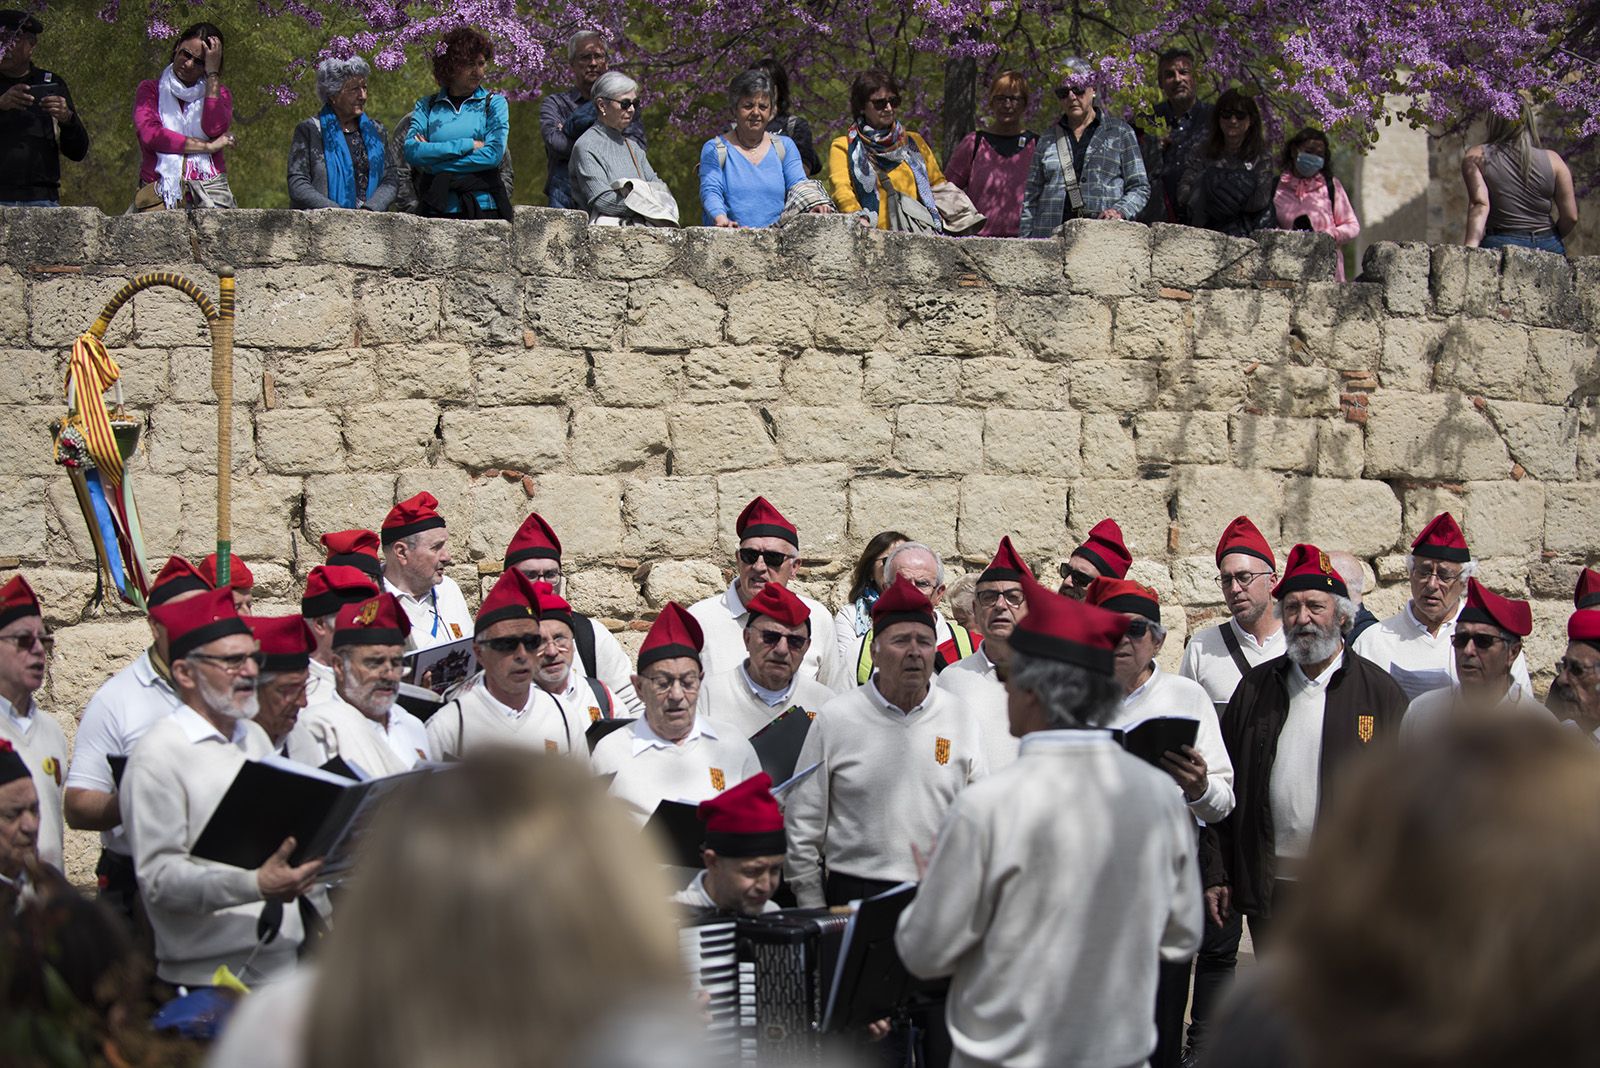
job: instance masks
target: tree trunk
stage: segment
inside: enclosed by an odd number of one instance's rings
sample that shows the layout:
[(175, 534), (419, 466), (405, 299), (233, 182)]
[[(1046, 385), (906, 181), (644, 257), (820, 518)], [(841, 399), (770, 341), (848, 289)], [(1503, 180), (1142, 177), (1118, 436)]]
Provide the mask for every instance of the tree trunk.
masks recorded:
[(977, 64), (974, 57), (954, 57), (946, 61), (944, 86), (942, 143), (934, 147), (947, 159), (961, 139), (976, 128)]

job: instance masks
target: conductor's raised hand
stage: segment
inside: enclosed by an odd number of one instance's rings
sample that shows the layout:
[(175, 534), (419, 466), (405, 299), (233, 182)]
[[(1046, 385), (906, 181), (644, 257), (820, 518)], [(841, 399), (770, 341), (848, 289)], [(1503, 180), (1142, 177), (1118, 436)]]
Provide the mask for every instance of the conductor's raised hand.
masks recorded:
[(289, 860), (297, 845), (296, 840), (291, 837), (284, 840), (278, 849), (256, 872), (257, 883), (264, 899), (274, 901), (290, 901), (300, 896), (310, 889), (323, 864), (322, 858), (312, 860), (298, 866), (292, 866)]

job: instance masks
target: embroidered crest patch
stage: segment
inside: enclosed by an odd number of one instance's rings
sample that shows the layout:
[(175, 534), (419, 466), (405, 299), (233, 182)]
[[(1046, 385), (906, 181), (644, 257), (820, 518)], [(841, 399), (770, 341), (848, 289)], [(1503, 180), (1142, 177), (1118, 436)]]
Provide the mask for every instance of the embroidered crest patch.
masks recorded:
[(723, 770), (719, 768), (711, 767), (709, 771), (711, 783), (714, 789), (720, 792), (725, 789), (725, 778)]
[(1375, 717), (1371, 715), (1359, 715), (1357, 719), (1357, 729), (1358, 737), (1363, 744), (1369, 743), (1374, 735)]
[(602, 717), (601, 710), (597, 707), (591, 705), (588, 709), (589, 718), (591, 723), (598, 722)]
[(53, 757), (47, 755), (42, 762), (42, 768), (45, 773), (50, 775), (58, 787), (62, 784), (62, 777), (60, 763)]
[(949, 739), (942, 737), (936, 737), (935, 756), (936, 760), (939, 765), (947, 765), (949, 760), (951, 743)]
[(449, 625), (454, 637), (458, 640), (463, 637), (460, 625), (456, 623), (450, 623)]
[(369, 625), (376, 619), (379, 609), (379, 600), (373, 599), (364, 605), (358, 617), (359, 622), (363, 625)]

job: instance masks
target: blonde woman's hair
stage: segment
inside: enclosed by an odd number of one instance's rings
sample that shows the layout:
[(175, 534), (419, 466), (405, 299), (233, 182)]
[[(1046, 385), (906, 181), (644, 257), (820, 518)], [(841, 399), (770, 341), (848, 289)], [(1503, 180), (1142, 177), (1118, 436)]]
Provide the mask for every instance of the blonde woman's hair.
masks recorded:
[(1335, 802), (1324, 816), (1273, 947), (1284, 998), (1311, 1068), (1356, 1065), (1366, 1068), (1516, 1068), (1593, 1063), (1594, 992), (1600, 988), (1600, 935), (1594, 924), (1595, 890), (1600, 884), (1600, 757), (1587, 737), (1536, 716), (1501, 711), (1496, 715), (1465, 715), (1420, 746), (1388, 749), (1341, 781)]
[(590, 775), (569, 757), (488, 748), (471, 753), (460, 765), (416, 781), (384, 807), (366, 843), (358, 874), (321, 956), (307, 1036), (307, 1068), (342, 1068), (363, 1063), (398, 1068), (468, 1065), (478, 1068), (562, 1068), (582, 1061), (581, 1047), (606, 1029), (606, 1020), (629, 1005), (683, 990), (674, 921), (656, 847)]
[(1487, 143), (1516, 148), (1521, 175), (1524, 182), (1530, 181), (1533, 173), (1533, 152), (1543, 148), (1538, 130), (1536, 117), (1529, 101), (1525, 97), (1521, 99), (1518, 117), (1508, 119), (1495, 112), (1489, 114), (1486, 138)]

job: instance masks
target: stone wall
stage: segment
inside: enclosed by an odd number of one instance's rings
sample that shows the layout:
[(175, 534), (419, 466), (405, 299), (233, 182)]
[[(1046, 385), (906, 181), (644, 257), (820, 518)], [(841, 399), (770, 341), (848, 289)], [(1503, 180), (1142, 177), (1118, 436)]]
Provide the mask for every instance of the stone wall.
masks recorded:
[[(548, 516), (566, 543), (571, 600), (634, 640), (665, 599), (695, 600), (725, 583), (737, 511), (757, 492), (768, 495), (802, 530), (805, 588), (835, 603), (856, 552), (876, 530), (896, 526), (937, 547), (955, 569), (982, 563), (1008, 532), (1040, 570), (1051, 571), (1094, 521), (1116, 515), (1137, 559), (1132, 575), (1160, 591), (1174, 632), (1163, 658), (1174, 664), (1187, 630), (1222, 612), (1211, 552), (1226, 520), (1247, 511), (1279, 547), (1307, 539), (1360, 554), (1380, 586), (1369, 602), (1383, 616), (1404, 600), (1402, 553), (1419, 526), (1443, 507), (1460, 516), (1490, 584), (1536, 603), (1530, 662), (1542, 681), (1559, 651), (1576, 567), (1596, 557), (1600, 261), (1414, 245), (1374, 246), (1359, 282), (1335, 284), (1328, 239), (1280, 232), (1245, 241), (1179, 227), (1076, 221), (1052, 241), (946, 240), (867, 232), (818, 216), (772, 232), (587, 228), (578, 214), (523, 207), (513, 226), (337, 212), (246, 211), (108, 218), (85, 209), (0, 210), (0, 564), (24, 569), (60, 638), (45, 702), (69, 729), (94, 686), (147, 640), (141, 618), (116, 604), (94, 609), (90, 546), (66, 477), (53, 466), (47, 424), (64, 409), (60, 389), (69, 347), (123, 280), (144, 269), (175, 268), (214, 294), (219, 265), (238, 269), (233, 543), (255, 572), (263, 611), (288, 610), (327, 530), (376, 525), (393, 500), (427, 488), (450, 520), (456, 575), (471, 600), (496, 571), (507, 538), (529, 509)], [(107, 339), (122, 367), (126, 399), (149, 423), (132, 469), (151, 555), (206, 553), (214, 537), (215, 416), (207, 337), (196, 309), (172, 290), (145, 291), (115, 318)]]

